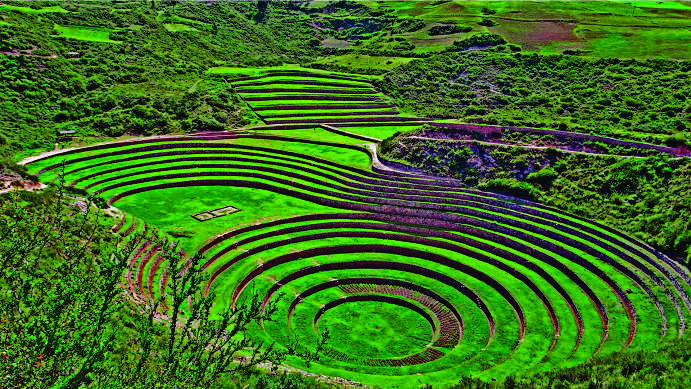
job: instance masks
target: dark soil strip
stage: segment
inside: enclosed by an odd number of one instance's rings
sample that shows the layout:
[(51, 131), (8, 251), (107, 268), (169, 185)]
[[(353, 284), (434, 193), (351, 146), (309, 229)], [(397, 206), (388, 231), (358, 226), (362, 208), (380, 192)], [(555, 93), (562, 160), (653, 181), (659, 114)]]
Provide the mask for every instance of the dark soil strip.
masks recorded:
[(136, 280), (136, 284), (139, 290), (140, 296), (144, 299), (146, 299), (147, 295), (144, 290), (143, 283), (143, 272), (146, 265), (161, 249), (160, 245), (156, 244), (146, 253), (139, 262), (137, 269)]
[(360, 123), (365, 122), (365, 123), (374, 122), (411, 121), (419, 122), (421, 118), (416, 118), (393, 116), (385, 116), (383, 117), (373, 117), (351, 118), (335, 118), (313, 119), (278, 120), (265, 120), (270, 124), (280, 124), (303, 123), (331, 123), (356, 122)]
[(303, 81), (295, 80), (291, 81), (285, 80), (277, 80), (275, 81), (254, 82), (250, 83), (239, 83), (241, 84), (234, 83), (230, 84), (235, 88), (254, 87), (261, 87), (275, 85), (304, 85), (313, 86), (336, 87), (365, 88), (373, 89), (370, 84), (356, 85), (349, 83), (324, 82), (312, 81)]
[(274, 93), (291, 93), (314, 94), (331, 94), (335, 95), (339, 94), (352, 95), (362, 94), (367, 95), (374, 95), (378, 92), (372, 89), (365, 90), (347, 89), (302, 89), (280, 88), (266, 88), (264, 89), (237, 89), (237, 92), (241, 94), (251, 94)]
[(364, 109), (387, 108), (396, 108), (396, 106), (391, 104), (369, 103), (371, 104), (363, 104), (341, 105), (334, 104), (332, 105), (327, 104), (325, 105), (283, 105), (271, 106), (251, 107), (254, 111), (277, 110), (296, 110), (298, 111), (303, 110), (326, 109)]
[(158, 254), (154, 260), (154, 261), (149, 270), (147, 281), (147, 288), (150, 299), (154, 300), (153, 291), (153, 286), (155, 274), (158, 269), (160, 265), (164, 260), (164, 257)]
[[(370, 115), (374, 116), (379, 115), (397, 115), (398, 111), (393, 110), (391, 111), (380, 111), (346, 112), (331, 112), (309, 113), (282, 114), (268, 115), (260, 115), (265, 119), (270, 119), (290, 117), (309, 117), (332, 116), (345, 116)], [(326, 110), (332, 107), (326, 106), (321, 107)]]
[(399, 122), (401, 121), (377, 122), (352, 123), (347, 123), (339, 124), (339, 127), (351, 127), (374, 126), (421, 126), (429, 121), (427, 121), (424, 119), (416, 119), (419, 121)]
[(382, 97), (368, 96), (335, 96), (325, 95), (321, 96), (315, 95), (293, 95), (289, 96), (261, 96), (243, 97), (243, 100), (250, 102), (255, 101), (285, 101), (306, 100), (329, 101), (381, 101)]
[(269, 72), (265, 75), (260, 76), (239, 78), (231, 79), (231, 82), (245, 81), (262, 79), (268, 77), (282, 76), (289, 77), (304, 77), (317, 78), (337, 80), (343, 80), (359, 82), (368, 82), (361, 79), (341, 76), (335, 75), (328, 75), (318, 74), (307, 72), (297, 72), (277, 71), (275, 72)]

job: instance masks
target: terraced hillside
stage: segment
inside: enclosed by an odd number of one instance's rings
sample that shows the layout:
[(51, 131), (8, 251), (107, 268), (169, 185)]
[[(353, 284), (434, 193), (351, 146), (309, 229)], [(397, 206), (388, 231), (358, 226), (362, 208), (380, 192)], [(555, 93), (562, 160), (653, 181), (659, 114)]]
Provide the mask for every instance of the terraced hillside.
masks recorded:
[[(208, 279), (206, 290), (217, 292), (219, 311), (258, 293), (265, 305), (279, 299), (277, 319), (254, 328), (253, 337), (285, 345), (297, 338), (305, 349), (313, 347), (326, 329), (332, 337), (322, 358), (308, 367), (296, 359), (288, 363), (301, 369), (387, 387), (404, 387), (455, 382), (461, 374), (487, 378), (573, 365), (598, 355), (628, 348), (655, 348), (684, 334), (691, 307), (689, 272), (656, 250), (612, 228), (541, 205), (504, 196), (465, 189), (455, 181), (395, 171), (383, 167), (362, 140), (315, 135), (310, 139), (297, 137), (298, 130), (281, 136), (271, 132), (201, 134), (140, 139), (68, 150), (32, 160), (27, 166), (44, 181), (54, 178), (52, 171), (64, 163), (67, 182), (108, 199), (108, 203), (164, 231), (188, 231), (181, 244), (186, 253), (203, 251)], [(169, 277), (157, 252), (161, 249), (144, 240), (132, 258), (126, 280), (136, 299), (160, 299)], [(288, 80), (277, 74), (236, 84), (247, 101), (257, 82)], [(144, 227), (128, 218), (117, 228), (125, 234)], [(283, 90), (266, 101), (292, 107)], [(347, 117), (332, 107), (329, 120)], [(264, 109), (266, 119), (283, 109)], [(306, 107), (302, 105), (282, 111), (297, 113)], [(315, 100), (324, 108), (327, 100)]]
[(301, 69), (280, 68), (274, 69), (269, 68), (257, 75), (248, 77), (237, 77), (233, 75), (225, 75), (242, 98), (266, 124), (327, 123), (383, 123), (416, 122), (422, 119), (400, 116), (396, 107), (388, 102), (385, 96), (375, 90), (366, 76), (312, 71)]

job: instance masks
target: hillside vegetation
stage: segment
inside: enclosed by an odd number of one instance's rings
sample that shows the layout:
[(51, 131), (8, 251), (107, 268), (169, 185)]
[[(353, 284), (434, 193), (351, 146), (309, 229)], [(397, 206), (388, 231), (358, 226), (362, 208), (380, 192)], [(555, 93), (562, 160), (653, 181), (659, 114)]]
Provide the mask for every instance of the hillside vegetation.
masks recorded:
[[(0, 90), (2, 146), (6, 150), (31, 149), (50, 147), (60, 131), (75, 130), (79, 136), (120, 136), (126, 134), (154, 134), (224, 129), (246, 125), (256, 119), (225, 83), (206, 79), (205, 73), (210, 67), (236, 63), (251, 64), (278, 63), (308, 58), (315, 48), (309, 45), (312, 29), (304, 18), (292, 18), (289, 7), (271, 8), (272, 17), (259, 24), (252, 21), (258, 10), (255, 4), (244, 2), (219, 2), (209, 5), (194, 2), (172, 5), (177, 2), (159, 3), (152, 9), (147, 2), (103, 2), (65, 3), (57, 7), (54, 2), (18, 2), (19, 7), (0, 6), (0, 13), (6, 22), (0, 26), (1, 46), (0, 64), (3, 83)], [(170, 22), (193, 27), (194, 31), (170, 29)], [(49, 5), (54, 7), (38, 16), (34, 11)]]
[(499, 46), (482, 51), (454, 52), (411, 62), (386, 75), (378, 85), (386, 94), (393, 96), (397, 104), (421, 116), (440, 118), (462, 118), (467, 122), (568, 130), (661, 144), (674, 135), (681, 134), (683, 140), (691, 129), (691, 81), (690, 77), (691, 63), (687, 61), (598, 59), (569, 56), (511, 53), (509, 48)]

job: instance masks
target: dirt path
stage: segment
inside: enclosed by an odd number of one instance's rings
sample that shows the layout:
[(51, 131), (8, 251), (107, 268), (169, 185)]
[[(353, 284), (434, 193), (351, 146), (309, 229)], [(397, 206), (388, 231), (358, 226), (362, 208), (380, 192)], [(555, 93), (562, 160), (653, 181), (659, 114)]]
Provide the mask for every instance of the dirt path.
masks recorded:
[[(0, 172), (0, 194), (10, 192), (15, 190), (19, 190), (38, 191), (43, 189), (47, 186), (42, 183), (37, 183), (30, 181), (25, 180), (18, 174), (14, 172), (8, 171)], [(16, 185), (18, 182), (20, 185)]]
[(8, 55), (16, 56), (23, 55), (27, 57), (46, 58), (56, 58), (58, 54), (54, 53), (48, 56), (44, 56), (36, 55), (32, 54), (33, 51), (37, 49), (37, 46), (33, 46), (32, 49), (28, 50), (24, 50), (24, 52), (20, 51), (14, 51), (10, 52), (4, 51), (0, 52), (0, 53)]
[[(505, 143), (497, 143), (474, 140), (450, 139), (446, 139), (430, 137), (414, 136), (410, 136), (409, 138), (413, 139), (443, 141), (462, 143), (473, 143), (490, 146), (520, 147), (527, 149), (540, 150), (545, 150), (553, 146), (542, 146), (520, 145)], [(559, 151), (567, 153), (602, 157), (603, 156), (612, 156), (624, 158), (646, 158), (649, 156), (637, 156), (602, 153), (595, 153), (565, 149), (554, 147)]]

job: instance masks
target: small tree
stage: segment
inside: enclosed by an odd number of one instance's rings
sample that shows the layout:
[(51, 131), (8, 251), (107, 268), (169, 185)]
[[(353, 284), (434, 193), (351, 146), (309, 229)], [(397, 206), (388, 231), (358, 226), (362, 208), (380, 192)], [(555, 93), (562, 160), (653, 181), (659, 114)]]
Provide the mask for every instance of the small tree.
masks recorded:
[[(118, 383), (126, 386), (168, 388), (207, 388), (224, 376), (247, 373), (256, 366), (269, 364), (275, 366), (282, 363), (288, 355), (298, 356), (309, 362), (318, 359), (318, 355), (328, 338), (328, 334), (322, 337), (322, 341), (314, 351), (300, 351), (297, 341), (283, 349), (253, 341), (249, 334), (250, 327), (263, 321), (271, 321), (276, 310), (278, 301), (274, 300), (264, 307), (259, 296), (253, 295), (247, 300), (216, 315), (211, 312), (216, 297), (214, 293), (205, 294), (203, 286), (206, 280), (202, 270), (203, 257), (198, 254), (187, 260), (178, 245), (163, 237), (153, 237), (163, 250), (161, 254), (168, 264), (163, 277), (168, 277), (167, 294), (162, 300), (150, 301), (145, 306), (148, 315), (140, 317), (138, 343), (133, 344), (134, 352), (129, 354), (126, 371), (119, 376), (130, 377), (127, 381)], [(111, 381), (103, 387), (113, 386)]]
[[(297, 355), (309, 361), (317, 359), (327, 335), (315, 351), (299, 351), (297, 342), (282, 349), (253, 341), (247, 332), (256, 322), (271, 320), (277, 306), (275, 301), (265, 307), (255, 295), (233, 308), (214, 316), (211, 311), (215, 298), (213, 293), (205, 295), (203, 289), (202, 256), (196, 255), (187, 261), (178, 246), (162, 237), (148, 237), (160, 246), (168, 267), (168, 295), (158, 300), (136, 303), (128, 300), (120, 283), (133, 253), (144, 237), (136, 236), (124, 244), (115, 240), (108, 228), (101, 222), (102, 216), (91, 199), (66, 194), (61, 178), (58, 185), (40, 194), (15, 192), (7, 199), (0, 199), (0, 278), (0, 382), (2, 387), (75, 388), (87, 386), (95, 388), (207, 388), (223, 376), (245, 372), (260, 364), (277, 365), (290, 355)], [(188, 314), (180, 315), (185, 304), (189, 306)]]
[(126, 266), (129, 253), (116, 245), (106, 243), (112, 238), (99, 227), (100, 216), (91, 205), (91, 199), (77, 199), (64, 194), (63, 185), (58, 186), (38, 195), (26, 191), (24, 199), (17, 190), (0, 203), (0, 260), (0, 357), (0, 381), (3, 387), (78, 387), (90, 382), (94, 374), (100, 374), (116, 343), (117, 330), (109, 320), (121, 305), (120, 290), (117, 285)]

